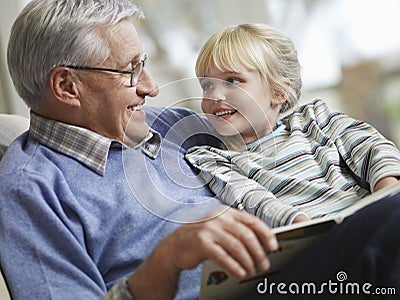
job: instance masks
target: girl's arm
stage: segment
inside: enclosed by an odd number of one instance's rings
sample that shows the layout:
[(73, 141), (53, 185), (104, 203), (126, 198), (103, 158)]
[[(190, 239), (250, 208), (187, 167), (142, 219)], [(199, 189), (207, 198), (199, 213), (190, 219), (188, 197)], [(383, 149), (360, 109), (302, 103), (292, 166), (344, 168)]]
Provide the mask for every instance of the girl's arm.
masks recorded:
[(375, 192), (385, 187), (395, 183), (398, 182), (398, 178), (397, 177), (389, 176), (384, 178), (383, 178), (377, 182), (375, 186), (374, 187), (373, 191)]
[(187, 152), (186, 157), (191, 164), (200, 171), (200, 175), (207, 183), (212, 192), (227, 205), (246, 211), (262, 220), (271, 227), (276, 227), (290, 224), (299, 216), (307, 217), (305, 213), (296, 208), (291, 205), (286, 204), (277, 199), (267, 188), (250, 178), (239, 169), (234, 163), (230, 161), (228, 152), (218, 149), (210, 147), (194, 147)]

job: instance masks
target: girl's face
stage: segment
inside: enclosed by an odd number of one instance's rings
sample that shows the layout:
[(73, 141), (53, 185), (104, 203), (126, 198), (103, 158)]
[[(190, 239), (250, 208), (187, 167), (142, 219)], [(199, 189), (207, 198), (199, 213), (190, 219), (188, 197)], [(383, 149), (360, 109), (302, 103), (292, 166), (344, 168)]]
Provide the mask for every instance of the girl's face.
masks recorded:
[(200, 82), (203, 92), (202, 109), (211, 123), (219, 133), (224, 136), (235, 136), (240, 135), (245, 143), (248, 143), (258, 139), (270, 132), (275, 128), (282, 101), (279, 97), (271, 95), (270, 87), (259, 72), (242, 67), (236, 72), (220, 70), (213, 65), (204, 78), (200, 78)]

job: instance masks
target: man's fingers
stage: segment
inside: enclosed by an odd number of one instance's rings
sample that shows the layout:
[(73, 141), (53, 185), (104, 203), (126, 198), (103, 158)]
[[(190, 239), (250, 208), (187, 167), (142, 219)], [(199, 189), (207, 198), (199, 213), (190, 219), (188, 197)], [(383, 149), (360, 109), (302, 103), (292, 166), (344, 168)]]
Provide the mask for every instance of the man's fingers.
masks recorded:
[(231, 256), (235, 259), (247, 270), (248, 274), (253, 274), (257, 269), (262, 270), (266, 270), (271, 266), (265, 250), (274, 251), (279, 247), (275, 236), (270, 228), (257, 218), (246, 213), (240, 212), (233, 209), (227, 213), (226, 219), (223, 223), (225, 232), (229, 233), (229, 235), (225, 234), (224, 239), (222, 239), (218, 242), (225, 242), (221, 246), (225, 248)]
[(258, 218), (254, 216), (247, 213), (237, 211), (238, 214), (235, 213), (235, 218), (242, 223), (252, 231), (259, 241), (264, 247), (267, 250), (272, 252), (277, 250), (279, 247), (278, 242), (275, 235), (270, 227), (269, 227), (262, 221)]
[(269, 262), (264, 245), (261, 242), (258, 236), (247, 226), (239, 222), (236, 222), (236, 225), (231, 233), (241, 243), (244, 250), (248, 256), (251, 261), (251, 265), (245, 265), (251, 267), (247, 269), (251, 275), (255, 273), (256, 269), (263, 270), (268, 269), (270, 265)]
[(212, 260), (219, 265), (219, 266), (235, 276), (240, 278), (244, 277), (248, 275), (248, 271), (235, 259), (222, 247), (218, 245), (217, 245), (214, 250), (214, 254), (209, 258)]
[(195, 266), (205, 259), (211, 259), (220, 266), (236, 276), (241, 277), (248, 275), (253, 275), (257, 270), (267, 270), (270, 266), (266, 251), (275, 251), (278, 247), (277, 241), (275, 236), (270, 228), (260, 220), (249, 214), (232, 209), (228, 209), (223, 214), (204, 222), (188, 224), (181, 227), (169, 237), (170, 242), (168, 247), (175, 253), (173, 261), (174, 265), (180, 270), (189, 269)]

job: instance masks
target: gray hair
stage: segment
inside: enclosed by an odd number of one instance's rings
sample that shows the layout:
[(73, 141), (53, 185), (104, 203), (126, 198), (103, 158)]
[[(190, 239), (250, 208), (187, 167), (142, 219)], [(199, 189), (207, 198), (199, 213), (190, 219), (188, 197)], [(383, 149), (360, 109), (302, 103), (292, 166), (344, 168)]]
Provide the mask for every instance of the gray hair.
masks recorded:
[(18, 17), (12, 27), (7, 53), (8, 68), (15, 87), (20, 96), (30, 108), (35, 109), (40, 107), (48, 90), (49, 75), (52, 69), (60, 65), (86, 65), (102, 63), (106, 60), (110, 53), (109, 45), (103, 38), (101, 33), (103, 29), (116, 24), (125, 19), (134, 18), (140, 19), (144, 18), (143, 12), (129, 0), (33, 0), (24, 9)]

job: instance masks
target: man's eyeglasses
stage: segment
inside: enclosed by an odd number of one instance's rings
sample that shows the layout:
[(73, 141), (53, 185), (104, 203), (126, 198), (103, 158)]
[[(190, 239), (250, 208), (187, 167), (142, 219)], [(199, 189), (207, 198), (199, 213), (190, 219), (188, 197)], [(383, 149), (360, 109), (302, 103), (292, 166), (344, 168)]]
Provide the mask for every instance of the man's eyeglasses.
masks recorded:
[(103, 71), (116, 73), (123, 74), (129, 74), (131, 75), (130, 84), (131, 87), (135, 87), (137, 84), (143, 69), (147, 60), (147, 55), (143, 55), (145, 56), (137, 63), (132, 67), (132, 70), (128, 71), (123, 71), (114, 69), (97, 67), (81, 66), (66, 65), (65, 67), (66, 67), (77, 70), (88, 71)]

